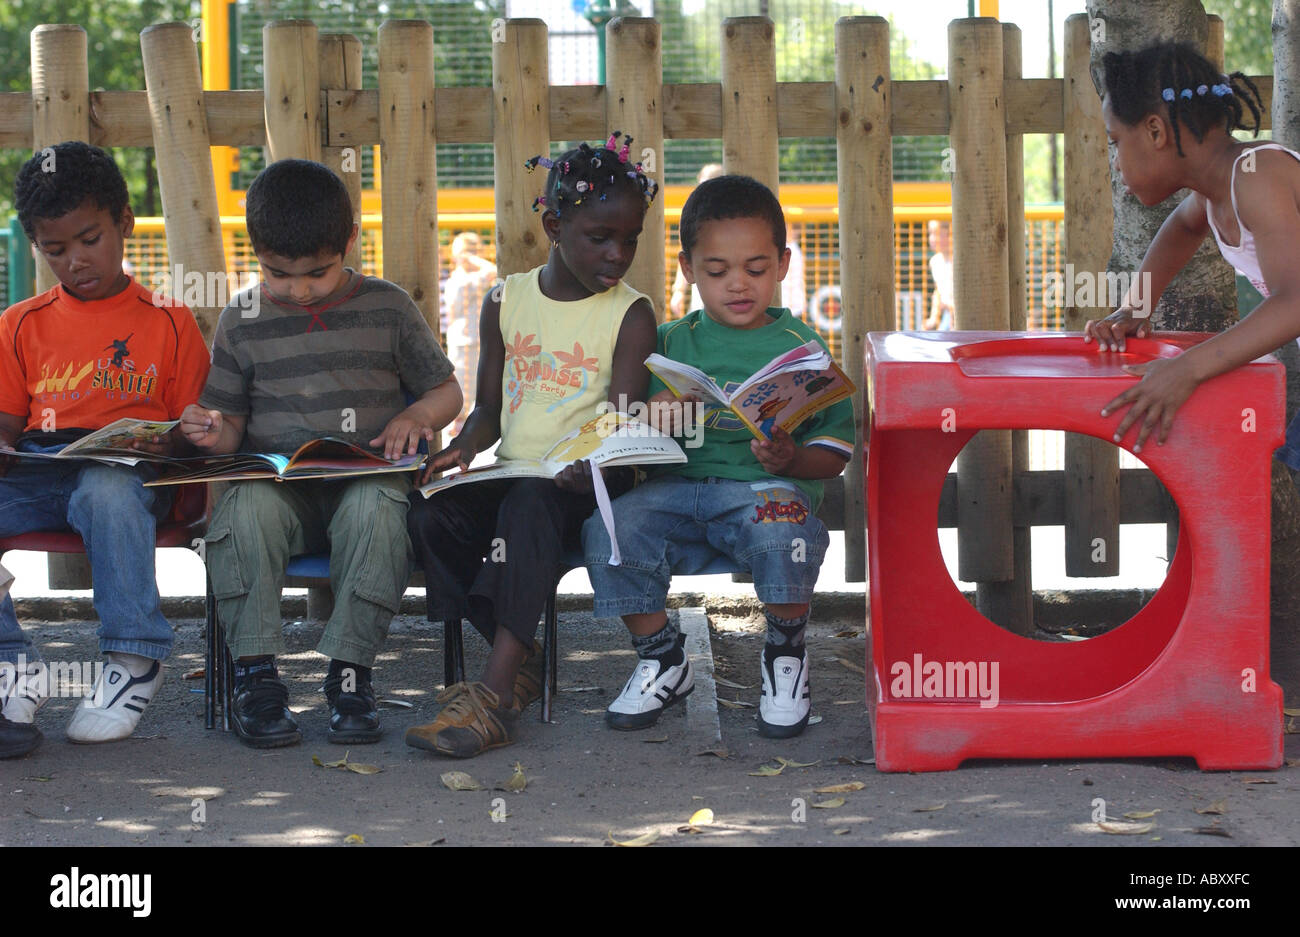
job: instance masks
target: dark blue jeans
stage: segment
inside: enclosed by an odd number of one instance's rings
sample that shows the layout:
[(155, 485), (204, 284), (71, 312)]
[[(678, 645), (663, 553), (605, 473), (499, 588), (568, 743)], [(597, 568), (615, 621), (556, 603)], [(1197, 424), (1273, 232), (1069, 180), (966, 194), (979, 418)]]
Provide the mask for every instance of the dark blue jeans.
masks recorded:
[[(155, 541), (157, 521), (170, 509), (171, 493), (165, 488), (144, 488), (141, 483), (150, 477), (151, 469), (86, 461), (17, 460), (0, 480), (0, 538), (35, 532), (73, 531), (82, 535), (90, 562), (94, 586), (94, 605), (101, 622), (98, 631), (101, 650), (131, 653), (155, 659), (166, 659), (174, 642), (174, 631), (161, 613), (155, 573)], [(16, 663), (21, 653), (30, 661), (40, 657), (18, 623), (11, 595), (0, 601), (0, 660)], [(57, 451), (61, 446), (47, 447), (23, 446), (29, 451)]]

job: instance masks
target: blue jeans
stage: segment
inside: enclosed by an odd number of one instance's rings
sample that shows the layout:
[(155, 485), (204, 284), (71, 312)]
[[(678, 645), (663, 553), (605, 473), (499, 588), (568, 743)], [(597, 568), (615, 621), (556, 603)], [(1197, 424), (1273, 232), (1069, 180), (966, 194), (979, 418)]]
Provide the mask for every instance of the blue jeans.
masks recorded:
[(807, 496), (789, 483), (775, 478), (751, 483), (717, 478), (689, 479), (672, 475), (657, 477), (612, 501), (622, 565), (610, 567), (611, 545), (599, 512), (588, 519), (583, 528), (584, 555), (595, 594), (594, 611), (598, 618), (655, 612), (664, 609), (673, 571), (686, 575), (698, 573), (721, 554), (751, 572), (758, 599), (766, 604), (802, 604), (810, 601), (829, 540), (825, 525), (812, 513)]
[(1275, 456), (1290, 468), (1296, 471), (1300, 471), (1300, 412), (1295, 417), (1287, 428), (1284, 445), (1275, 451)]
[[(166, 489), (144, 488), (141, 483), (151, 477), (152, 469), (77, 460), (64, 462), (17, 460), (0, 480), (0, 538), (35, 532), (75, 531), (82, 536), (90, 562), (94, 586), (94, 605), (99, 617), (100, 650), (131, 653), (155, 659), (166, 659), (174, 642), (174, 632), (160, 610), (154, 563), (157, 520), (169, 511), (172, 494)], [(0, 601), (0, 660), (16, 663), (21, 653), (30, 661), (40, 657), (18, 623), (11, 595)], [(24, 444), (24, 451), (58, 451), (62, 446), (42, 447)]]

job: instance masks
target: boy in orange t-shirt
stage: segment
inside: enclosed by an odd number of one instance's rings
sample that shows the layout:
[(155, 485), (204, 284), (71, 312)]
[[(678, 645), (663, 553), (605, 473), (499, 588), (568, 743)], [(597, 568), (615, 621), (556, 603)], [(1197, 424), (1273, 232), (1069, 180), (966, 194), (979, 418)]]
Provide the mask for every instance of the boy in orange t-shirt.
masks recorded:
[[(0, 451), (51, 452), (122, 417), (156, 420), (176, 419), (198, 396), (209, 370), (209, 354), (189, 308), (149, 292), (122, 271), (123, 246), (134, 225), (125, 182), (109, 154), (73, 141), (45, 149), (22, 166), (15, 181), (15, 204), (25, 232), (60, 281), (53, 289), (9, 308), (0, 318)], [(36, 531), (74, 530), (84, 538), (92, 570), (101, 650), (107, 659), (92, 692), (77, 708), (66, 733), (73, 742), (105, 742), (129, 737), (161, 680), (161, 662), (170, 652), (174, 633), (160, 610), (154, 567), (156, 521), (167, 514), (171, 499), (162, 489), (141, 487), (153, 474), (146, 463), (133, 467), (79, 460), (63, 462), (0, 455), (0, 538)], [(17, 621), (11, 597), (0, 599), (0, 758), (21, 754), (40, 743), (34, 713), (52, 691), (46, 669)], [(187, 444), (176, 433), (137, 446), (163, 455)]]

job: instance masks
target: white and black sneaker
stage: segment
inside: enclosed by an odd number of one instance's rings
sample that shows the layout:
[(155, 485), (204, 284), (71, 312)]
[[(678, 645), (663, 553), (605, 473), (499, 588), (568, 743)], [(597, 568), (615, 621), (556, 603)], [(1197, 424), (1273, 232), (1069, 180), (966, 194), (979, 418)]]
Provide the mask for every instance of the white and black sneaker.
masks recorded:
[(762, 688), (758, 714), (759, 735), (769, 738), (789, 738), (800, 734), (808, 723), (811, 708), (809, 687), (807, 654), (805, 649), (801, 657), (781, 656), (768, 662), (766, 653), (761, 654)]
[(609, 727), (619, 730), (635, 730), (649, 727), (655, 724), (664, 709), (689, 695), (694, 687), (693, 671), (688, 657), (683, 654), (682, 663), (675, 665), (665, 665), (660, 659), (641, 659), (621, 693), (607, 709), (606, 722)]
[(111, 655), (90, 695), (84, 698), (76, 709), (67, 729), (67, 738), (74, 743), (97, 743), (121, 740), (130, 737), (149, 702), (162, 681), (162, 662), (155, 660), (145, 675), (133, 677), (127, 667), (113, 660)]
[(22, 660), (24, 669), (20, 671), (16, 668), (0, 668), (0, 715), (13, 723), (25, 725), (34, 723), (35, 714), (44, 704), (50, 692), (49, 681), (49, 670), (43, 660), (30, 661)]

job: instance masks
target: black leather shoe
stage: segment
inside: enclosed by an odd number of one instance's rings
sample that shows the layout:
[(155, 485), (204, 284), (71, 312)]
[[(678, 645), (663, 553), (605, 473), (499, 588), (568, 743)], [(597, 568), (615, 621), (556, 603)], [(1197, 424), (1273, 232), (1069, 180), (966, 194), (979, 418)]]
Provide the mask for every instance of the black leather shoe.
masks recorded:
[(328, 741), (336, 744), (364, 744), (376, 742), (382, 737), (382, 730), (379, 723), (376, 699), (369, 676), (354, 672), (346, 681), (354, 688), (349, 692), (343, 692), (345, 678), (341, 676), (326, 676), (323, 688), (330, 707), (330, 724), (328, 732)]
[(236, 682), (232, 700), (232, 712), (235, 729), (243, 742), (253, 748), (272, 748), (292, 745), (301, 741), (302, 736), (298, 725), (287, 707), (288, 693), (287, 686), (272, 673), (257, 673)]
[(28, 754), (40, 745), (43, 735), (34, 724), (12, 722), (0, 715), (0, 759), (16, 758)]

